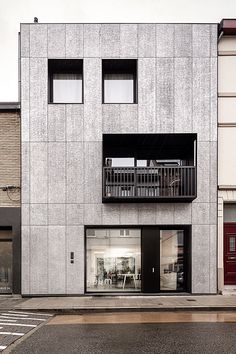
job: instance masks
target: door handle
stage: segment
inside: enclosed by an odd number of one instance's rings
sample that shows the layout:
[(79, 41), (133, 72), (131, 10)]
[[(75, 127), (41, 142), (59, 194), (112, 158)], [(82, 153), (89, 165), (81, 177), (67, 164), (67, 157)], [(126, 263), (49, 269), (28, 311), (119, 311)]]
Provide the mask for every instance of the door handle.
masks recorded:
[(156, 272), (155, 271), (155, 268), (153, 266), (152, 268), (152, 273)]

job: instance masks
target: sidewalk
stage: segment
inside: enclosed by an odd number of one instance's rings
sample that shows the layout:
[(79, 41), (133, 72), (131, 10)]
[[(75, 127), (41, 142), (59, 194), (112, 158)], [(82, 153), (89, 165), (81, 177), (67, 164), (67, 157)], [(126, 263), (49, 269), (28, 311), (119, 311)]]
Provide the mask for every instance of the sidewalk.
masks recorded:
[(9, 300), (0, 298), (0, 309), (10, 309), (25, 311), (45, 311), (65, 313), (70, 313), (82, 311), (119, 311), (126, 310), (145, 311), (149, 310), (158, 311), (167, 311), (188, 310), (199, 311), (220, 310), (229, 311), (236, 310), (236, 295), (210, 295), (194, 296), (190, 295), (188, 296), (101, 296), (59, 297), (39, 297), (33, 298), (9, 297)]
[(22, 304), (23, 302), (27, 300), (28, 299), (21, 299), (23, 298), (19, 295), (0, 295), (0, 310), (10, 310), (15, 308), (18, 304)]

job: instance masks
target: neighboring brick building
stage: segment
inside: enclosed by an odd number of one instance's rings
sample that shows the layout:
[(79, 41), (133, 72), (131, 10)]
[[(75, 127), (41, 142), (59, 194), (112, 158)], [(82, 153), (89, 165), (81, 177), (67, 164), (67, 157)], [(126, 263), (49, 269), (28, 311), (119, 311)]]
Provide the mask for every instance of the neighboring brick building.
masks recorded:
[(20, 107), (18, 103), (0, 103), (0, 293), (20, 293), (20, 276), (21, 264), (20, 217)]
[[(20, 189), (12, 190), (5, 190), (1, 187), (6, 186), (13, 186), (20, 187), (20, 117), (19, 104), (10, 104), (8, 105), (4, 104), (0, 104), (0, 151), (1, 155), (0, 164), (0, 207), (20, 207)], [(6, 108), (11, 107), (13, 108)]]

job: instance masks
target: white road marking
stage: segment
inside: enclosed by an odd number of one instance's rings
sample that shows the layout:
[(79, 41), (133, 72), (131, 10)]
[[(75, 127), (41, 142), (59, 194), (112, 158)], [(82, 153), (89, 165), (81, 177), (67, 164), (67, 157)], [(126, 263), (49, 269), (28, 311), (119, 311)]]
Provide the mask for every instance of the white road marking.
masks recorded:
[(22, 336), (26, 333), (24, 333), (10, 332), (0, 332), (0, 335), (9, 335), (18, 336)]
[[(0, 327), (1, 331), (6, 326), (25, 327), (29, 327), (34, 328), (38, 326), (38, 325), (19, 323), (15, 323), (19, 320), (39, 321), (42, 322), (47, 320), (47, 319), (32, 317), (27, 317), (30, 315), (41, 316), (50, 317), (54, 315), (49, 314), (35, 313), (27, 312), (13, 311), (9, 311), (6, 313), (0, 313), (0, 325), (4, 327)], [(0, 331), (0, 336), (1, 335), (10, 336), (22, 337), (26, 333), (18, 332), (14, 332)], [(0, 351), (2, 351), (8, 347), (6, 346), (0, 345)]]
[(0, 318), (4, 319), (3, 318), (14, 320), (21, 319), (19, 320), (23, 320), (26, 318), (23, 318), (19, 317), (21, 318), (15, 317), (13, 317), (5, 315), (0, 315)]
[(53, 316), (52, 314), (40, 313), (25, 312), (17, 311), (9, 311), (7, 312), (14, 314), (12, 313), (19, 314), (33, 315), (46, 316)]
[(23, 315), (10, 313), (3, 313), (0, 315), (7, 315), (12, 316), (25, 317), (29, 317), (27, 315)]
[(17, 319), (16, 320), (20, 319), (18, 320), (33, 320), (42, 321), (46, 321), (46, 319), (35, 318), (25, 317), (24, 318), (18, 317), (2, 316), (0, 314), (0, 318), (5, 318), (13, 320)]
[(51, 316), (49, 317), (54, 316), (48, 313), (43, 313), (33, 312), (29, 312), (13, 311), (9, 311), (7, 312), (14, 314), (12, 313), (22, 314), (23, 317), (23, 313), (25, 315), (29, 315), (44, 316)]
[(17, 326), (30, 327), (34, 327), (34, 328), (38, 326), (36, 325), (25, 324), (11, 323), (0, 323), (0, 325), (7, 326), (7, 325), (12, 326)]

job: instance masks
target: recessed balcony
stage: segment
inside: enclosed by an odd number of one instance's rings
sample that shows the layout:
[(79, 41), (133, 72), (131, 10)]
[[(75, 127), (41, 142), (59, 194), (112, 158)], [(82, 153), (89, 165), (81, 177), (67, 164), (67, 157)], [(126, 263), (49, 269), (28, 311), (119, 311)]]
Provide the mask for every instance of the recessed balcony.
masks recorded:
[(103, 148), (103, 158), (104, 162), (103, 171), (103, 203), (126, 202), (190, 202), (197, 197), (196, 176), (196, 138), (195, 134), (116, 134), (112, 135), (104, 135)]

